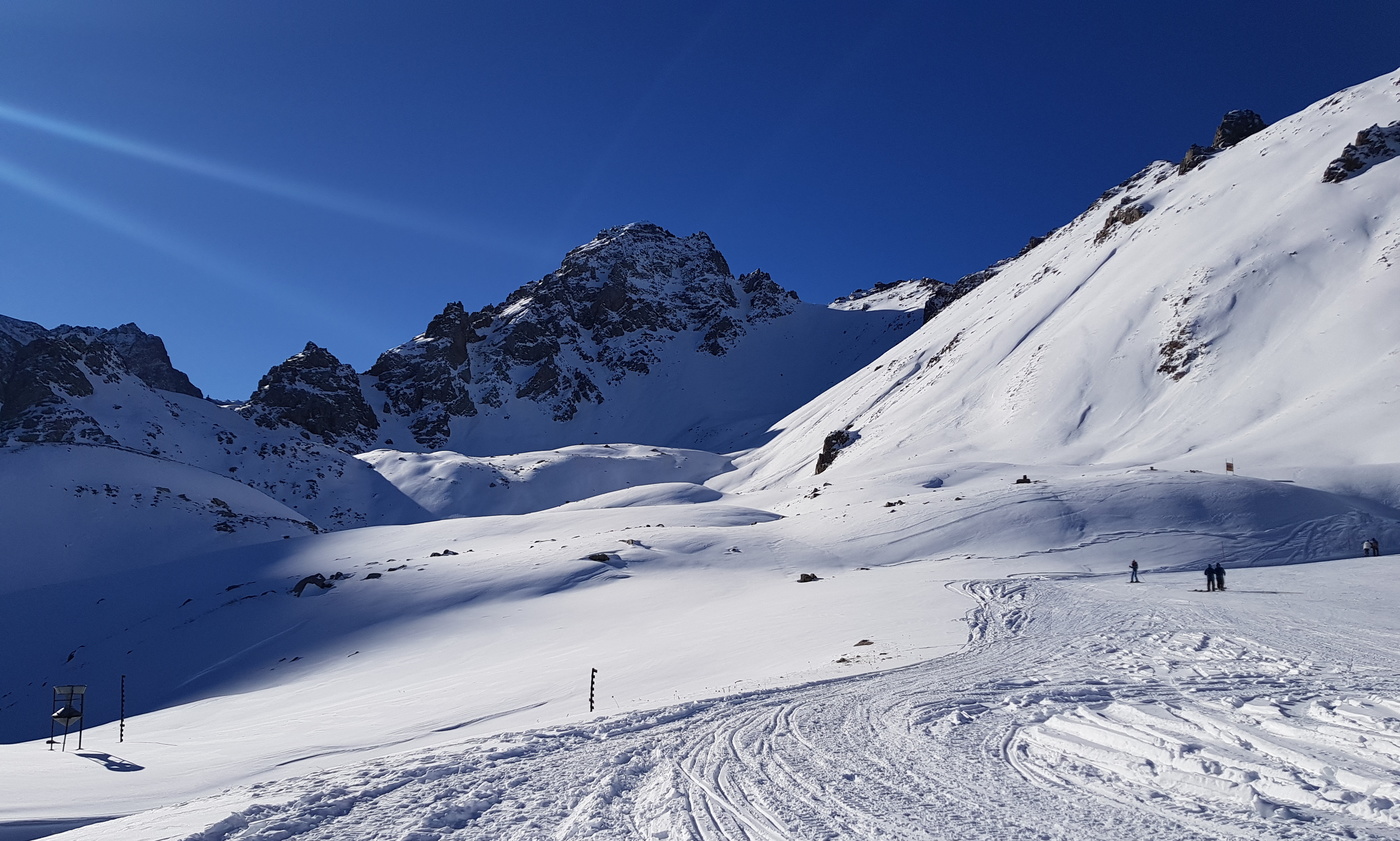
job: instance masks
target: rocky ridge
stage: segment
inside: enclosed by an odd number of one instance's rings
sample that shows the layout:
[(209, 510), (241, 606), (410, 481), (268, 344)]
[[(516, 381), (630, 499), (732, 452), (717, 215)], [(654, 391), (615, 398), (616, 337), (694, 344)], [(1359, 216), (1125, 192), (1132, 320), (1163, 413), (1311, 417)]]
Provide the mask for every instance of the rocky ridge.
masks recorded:
[(0, 323), (0, 444), (85, 442), (111, 445), (117, 443), (96, 420), (73, 404), (72, 399), (93, 395), (93, 377), (110, 384), (131, 380), (149, 388), (200, 398), (203, 394), (172, 364), (162, 340), (128, 323), (112, 329), (64, 326), (49, 330), (33, 323), (4, 318)]
[(663, 349), (678, 342), (697, 353), (724, 357), (754, 325), (791, 314), (797, 295), (778, 286), (761, 270), (735, 278), (721, 253), (703, 232), (680, 238), (654, 224), (642, 222), (604, 230), (595, 239), (568, 252), (558, 270), (513, 292), (504, 302), (468, 313), (460, 302), (449, 304), (419, 337), (383, 353), (369, 370), (372, 404), (380, 414), (405, 421), (414, 442), (428, 448), (442, 447), (451, 438), (454, 419), (509, 413), (511, 406), (527, 400), (557, 422), (572, 421), (584, 405), (605, 403), (610, 388), (631, 377), (650, 374), (661, 362)]
[(1234, 145), (1268, 127), (1267, 123), (1254, 111), (1245, 109), (1231, 110), (1223, 116), (1210, 146), (1191, 145), (1178, 167), (1179, 174), (1185, 174), (1203, 164), (1217, 153)]

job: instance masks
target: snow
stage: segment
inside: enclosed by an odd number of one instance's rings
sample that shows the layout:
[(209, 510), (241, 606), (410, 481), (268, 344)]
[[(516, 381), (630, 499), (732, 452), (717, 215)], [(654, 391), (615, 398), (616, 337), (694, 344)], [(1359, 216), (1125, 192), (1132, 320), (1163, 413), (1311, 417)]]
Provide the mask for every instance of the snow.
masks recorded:
[[(796, 481), (810, 466), (826, 433), (850, 426), (862, 439), (838, 458), (833, 470), (878, 472), (908, 460), (1149, 464), (1219, 469), (1230, 460), (1261, 476), (1299, 467), (1399, 463), (1400, 447), (1391, 431), (1400, 384), (1391, 374), (1400, 356), (1400, 284), (1400, 165), (1390, 160), (1343, 184), (1322, 183), (1321, 172), (1361, 127), (1400, 116), (1400, 87), (1391, 73), (1274, 124), (1183, 176), (1161, 162), (947, 309), (884, 356), (778, 423), (777, 438), (739, 462), (731, 488), (755, 488)], [(1125, 198), (1152, 209), (1139, 222), (1116, 227), (1103, 243), (1094, 242), (1110, 212)], [(1184, 350), (1200, 354), (1179, 379), (1158, 370), (1168, 359), (1163, 346), (1184, 335)]]
[[(728, 458), (703, 451), (618, 444), (572, 446), (556, 450), (492, 457), (472, 457), (449, 451), (423, 453), (378, 450), (358, 456), (412, 501), (436, 517), (526, 513), (629, 488), (679, 482), (694, 485), (732, 467)], [(669, 504), (671, 493), (667, 490), (656, 504)], [(700, 501), (692, 492), (683, 501)]]
[[(729, 691), (641, 710), (611, 696), (622, 663), (605, 661), (619, 634), (587, 647), (596, 660), (608, 716), (589, 716), (583, 706), (587, 669), (574, 669), (573, 698), (546, 698), (533, 710), (505, 697), (491, 722), (465, 710), (479, 674), (434, 686), (398, 682), (429, 663), (441, 674), (455, 666), (427, 653), (390, 667), (427, 638), (385, 652), (377, 667), (391, 671), (355, 704), (339, 701), (325, 669), (299, 705), (257, 704), (245, 694), (226, 703), (246, 727), (192, 709), (175, 722), (148, 715), (132, 725), (133, 733), (160, 726), (160, 737), (135, 736), (122, 746), (109, 745), (110, 724), (88, 732), (84, 752), (117, 756), (143, 770), (118, 774), (76, 753), (47, 753), (37, 743), (5, 748), (5, 763), (25, 762), (27, 788), (81, 780), (89, 797), (106, 788), (137, 804), (158, 775), (167, 801), (231, 773), (229, 759), (246, 757), (248, 740), (276, 744), (263, 731), (285, 719), (303, 727), (297, 746), (265, 758), (307, 775), (247, 774), (248, 784), (192, 803), (174, 804), (66, 833), (63, 838), (610, 838), (973, 837), (998, 832), (1017, 837), (1252, 838), (1336, 837), (1393, 838), (1400, 834), (1394, 804), (1397, 700), (1393, 648), (1371, 644), (1396, 637), (1395, 586), (1385, 558), (1236, 571), (1225, 593), (1199, 593), (1195, 572), (1144, 574), (1143, 585), (1129, 585), (1122, 574), (962, 582), (950, 592), (903, 566), (843, 577), (860, 583), (839, 595), (842, 602), (926, 585), (930, 612), (956, 599), (971, 611), (953, 635), (935, 630), (924, 642), (971, 635), (966, 645), (941, 657), (889, 655), (903, 667), (845, 677), (827, 664), (824, 678), (785, 688), (726, 687)], [(386, 703), (425, 691), (434, 703), (404, 708), (394, 740), (340, 754)], [(459, 717), (432, 742), (411, 720), (430, 707), (457, 706)], [(783, 586), (809, 609), (830, 607), (834, 579)], [(753, 659), (733, 638), (720, 641), (731, 667)], [(799, 611), (783, 616), (785, 626), (824, 627)], [(831, 652), (858, 653), (848, 635), (825, 642)], [(882, 627), (869, 651), (884, 652), (891, 641)], [(634, 652), (654, 645), (629, 634), (625, 645)], [(775, 650), (796, 643), (795, 635), (763, 645)], [(542, 726), (518, 727), (532, 716), (550, 719)], [(568, 596), (600, 597), (612, 585)], [(682, 632), (661, 642), (684, 646)]]
[[(615, 441), (490, 457), (378, 450), (351, 461), (323, 508), (348, 494), (373, 525), (311, 535), (291, 509), (222, 474), (116, 448), (37, 446), (0, 453), (0, 538), (17, 551), (0, 589), (0, 730), (0, 838), (239, 841), (523, 839), (1137, 838), (1400, 839), (1400, 583), (1391, 569), (1400, 539), (1400, 454), (1394, 438), (1400, 163), (1382, 162), (1342, 184), (1322, 184), (1321, 171), (1358, 130), (1400, 110), (1395, 73), (1281, 121), (1184, 175), (1156, 164), (869, 365), (775, 425), (762, 446), (727, 455)], [(89, 685), (84, 746), (50, 751), (46, 718), (54, 684)], [(727, 382), (680, 378), (623, 403), (638, 431), (660, 430), (647, 405), (684, 383), (717, 395)], [(216, 408), (174, 397), (166, 408), (198, 419), (162, 434), (172, 447), (208, 428)], [(849, 428), (855, 439), (821, 476), (812, 471), (826, 433)], [(1095, 241), (1123, 199), (1152, 209)], [(1200, 568), (1219, 561), (1229, 589), (1203, 593)], [(335, 586), (291, 595), (295, 583), (319, 572)], [(735, 378), (725, 419), (754, 394)], [(1374, 536), (1388, 556), (1355, 558), (1361, 540)], [(231, 534), (214, 496), (247, 521)], [(155, 414), (114, 428), (134, 437)], [(121, 677), (127, 685), (125, 733), (118, 719)]]

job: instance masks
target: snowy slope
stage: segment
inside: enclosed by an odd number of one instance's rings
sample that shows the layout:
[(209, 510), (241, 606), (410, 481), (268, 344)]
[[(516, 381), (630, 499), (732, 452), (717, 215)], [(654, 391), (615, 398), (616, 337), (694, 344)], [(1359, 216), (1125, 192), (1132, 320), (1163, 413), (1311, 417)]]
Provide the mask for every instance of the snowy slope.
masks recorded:
[(452, 452), (416, 453), (380, 449), (358, 456), (435, 518), (529, 513), (619, 490), (667, 484), (664, 496), (669, 499), (679, 490), (669, 485), (684, 484), (696, 489), (683, 499), (715, 498), (718, 494), (699, 485), (732, 466), (727, 458), (703, 451), (606, 444), (494, 457), (471, 457)]
[(316, 527), (299, 513), (232, 479), (175, 462), (106, 447), (55, 444), (4, 453), (0, 460), (0, 543), (14, 562), (6, 564), (0, 590), (17, 591), (38, 585), (84, 580), (96, 575), (130, 572), (133, 568), (154, 566), (219, 549), (313, 534)]
[[(1400, 352), (1400, 283), (1400, 161), (1384, 161), (1341, 183), (1324, 183), (1321, 174), (1363, 127), (1400, 119), (1400, 75), (1391, 74), (1329, 98), (1252, 136), (1184, 175), (1165, 162), (1151, 166), (865, 369), (784, 420), (778, 438), (742, 462), (729, 487), (759, 487), (805, 480), (828, 432), (849, 428), (860, 438), (837, 458), (832, 475), (871, 474), (908, 462), (1108, 463), (1178, 465), (1219, 471), (1231, 459), (1245, 472), (1280, 475), (1299, 465), (1400, 464), (1400, 441), (1394, 434)], [(1141, 219), (1114, 224), (1109, 217), (1127, 219), (1124, 208), (1141, 208)]]

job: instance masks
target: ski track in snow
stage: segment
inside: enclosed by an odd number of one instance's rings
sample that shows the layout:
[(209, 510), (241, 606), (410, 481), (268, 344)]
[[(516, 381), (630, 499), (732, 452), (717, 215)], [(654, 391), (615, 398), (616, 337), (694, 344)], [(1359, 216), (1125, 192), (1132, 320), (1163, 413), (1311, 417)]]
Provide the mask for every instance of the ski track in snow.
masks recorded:
[[(117, 821), (146, 838), (182, 838), (186, 841), (312, 841), (316, 839), (635, 839), (757, 841), (788, 839), (1220, 839), (1400, 838), (1400, 686), (1393, 669), (1398, 630), (1298, 619), (1299, 601), (1276, 598), (1261, 610), (1260, 591), (1238, 590), (1216, 598), (1167, 598), (1157, 588), (1127, 591), (1107, 581), (1020, 579), (955, 584), (975, 600), (968, 644), (956, 654), (894, 671), (698, 702), (560, 728), (510, 734), (233, 791), (199, 804), (199, 814), (226, 816), (195, 834), (158, 834), (161, 814), (189, 810), (190, 803)], [(113, 837), (100, 824), (70, 837)]]

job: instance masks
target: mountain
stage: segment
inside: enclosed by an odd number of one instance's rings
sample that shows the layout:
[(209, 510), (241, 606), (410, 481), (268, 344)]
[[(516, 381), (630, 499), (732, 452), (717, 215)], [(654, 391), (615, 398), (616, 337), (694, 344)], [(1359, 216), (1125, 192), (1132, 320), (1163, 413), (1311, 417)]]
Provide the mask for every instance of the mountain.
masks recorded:
[(1229, 460), (1241, 471), (1287, 478), (1310, 465), (1400, 464), (1400, 441), (1393, 434), (1400, 321), (1400, 163), (1376, 140), (1347, 180), (1334, 180), (1335, 160), (1360, 159), (1356, 139), (1381, 138), (1400, 115), (1400, 77), (1392, 74), (1338, 94), (1270, 126), (1227, 114), (1226, 124), (1250, 123), (1254, 133), (1217, 133), (1221, 146), (1189, 168), (1165, 160), (1150, 165), (1032, 249), (995, 267), (996, 272), (888, 353), (778, 424), (781, 432), (725, 479), (736, 489), (808, 483), (828, 435), (841, 431), (840, 452), (824, 477), (874, 475), (898, 464), (966, 463), (1156, 465), (1220, 471)]
[[(81, 472), (87, 481), (66, 488), (80, 495), (77, 485), (112, 487), (148, 500), (184, 495), (204, 499), (204, 509), (175, 506), (207, 528), (240, 529), (241, 517), (230, 519), (209, 499), (247, 499), (257, 517), (271, 516), (310, 520), (303, 527), (331, 529), (388, 522), (418, 522), (428, 516), (362, 461), (314, 439), (303, 429), (269, 429), (207, 400), (170, 361), (161, 340), (131, 324), (112, 329), (63, 326), (49, 330), (32, 323), (3, 318), (0, 329), (0, 474), (13, 481), (38, 481), (43, 471), (15, 468), (37, 457), (25, 451), (38, 448), (52, 453), (55, 473), (72, 476), (72, 468), (57, 466), (86, 457), (92, 464)], [(31, 551), (64, 553), (44, 541), (64, 539), (62, 535), (38, 532), (25, 540)], [(256, 504), (240, 490), (205, 491), (228, 484), (242, 484), (262, 497)], [(27, 523), (7, 516), (6, 524), (22, 531)], [(29, 499), (41, 498), (48, 490), (36, 485)], [(140, 478), (156, 472), (165, 478), (156, 483)], [(102, 449), (118, 450), (124, 458), (96, 452)], [(95, 470), (98, 464), (113, 468), (107, 475)]]
[[(379, 449), (510, 455), (571, 445), (629, 441), (674, 448), (687, 444), (725, 452), (758, 441), (772, 422), (874, 357), (913, 329), (918, 318), (904, 312), (844, 313), (801, 302), (759, 270), (736, 278), (706, 234), (678, 237), (654, 225), (641, 223), (608, 230), (566, 256), (559, 270), (518, 290), (502, 303), (469, 314), (459, 303), (449, 304), (418, 338), (385, 352), (364, 375), (313, 343), (267, 372), (249, 400), (230, 408), (209, 402), (171, 362), (161, 340), (130, 324), (113, 329), (64, 326), (52, 329), (8, 318), (0, 318), (0, 446), (77, 445), (104, 447), (193, 468), (189, 485), (168, 488), (176, 496), (205, 490), (205, 471), (263, 493), (277, 517), (296, 512), (319, 530), (420, 521), (433, 517), (414, 498), (429, 499), (438, 515), (527, 510), (526, 499), (569, 501), (570, 494), (511, 492), (513, 469), (451, 453), (413, 457), (433, 479), (458, 487), (457, 477), (484, 475), (501, 481), (468, 482), (445, 503), (438, 492), (407, 483), (395, 457), (356, 459), (354, 455)], [(618, 468), (590, 485), (596, 494), (651, 475), (651, 469)], [(210, 527), (233, 524), (215, 507), (184, 512)], [(34, 552), (59, 551), (38, 536), (25, 545)], [(95, 458), (94, 463), (140, 465), (142, 459)], [(113, 473), (101, 485), (126, 487), (126, 477)], [(155, 485), (131, 491), (151, 499)]]
[(322, 441), (356, 453), (375, 446), (494, 455), (585, 443), (630, 442), (728, 452), (758, 443), (771, 423), (875, 357), (917, 327), (917, 317), (899, 311), (847, 312), (804, 303), (761, 270), (735, 277), (723, 256), (704, 232), (681, 237), (644, 221), (602, 231), (595, 239), (568, 252), (558, 270), (511, 293), (504, 302), (470, 313), (459, 303), (449, 304), (418, 337), (383, 353), (362, 377), (358, 393), (351, 373), (329, 354), (311, 347), (272, 370), (240, 412), (266, 426), (304, 429)]
[[(553, 275), (483, 316), (452, 307), (373, 372), (359, 374), (314, 344), (270, 372), (241, 413), (145, 382), (119, 349), (5, 321), (4, 377), (54, 410), (56, 441), (0, 449), (0, 539), (15, 547), (0, 594), (0, 672), (0, 777), (0, 833), (23, 838), (79, 826), (67, 838), (620, 838), (1017, 836), (1171, 838), (1395, 838), (1400, 819), (1395, 773), (1400, 589), (1385, 558), (1357, 558), (1363, 538), (1400, 546), (1400, 445), (1395, 441), (1400, 169), (1390, 137), (1400, 111), (1400, 72), (1346, 91), (1270, 126), (1242, 111), (1184, 161), (1153, 163), (1028, 249), (952, 285), (913, 280), (850, 299), (863, 313), (804, 308), (753, 320), (728, 306), (765, 311), (698, 240), (646, 229), (600, 237), (565, 281)], [(724, 454), (654, 444), (587, 444), (485, 455), (429, 450), (414, 434), (500, 446), (609, 429), (603, 410), (635, 398), (623, 430), (696, 435), (743, 426), (696, 419), (685, 374), (710, 370), (732, 421), (761, 387), (789, 397), (773, 328), (874, 323), (883, 308), (914, 333), (778, 421), (755, 448)], [(89, 686), (84, 750), (47, 745), (55, 686)], [(312, 530), (305, 506), (345, 506), (357, 491), (366, 517), (400, 504), (404, 524)], [(346, 473), (282, 503), (247, 480), (297, 482), (330, 464)], [(673, 331), (659, 308), (690, 287), (698, 292)], [(40, 351), (57, 362), (16, 380), (16, 359)], [(1228, 590), (1202, 590), (1205, 563), (1228, 567)], [(724, 369), (751, 346), (757, 365)]]

